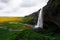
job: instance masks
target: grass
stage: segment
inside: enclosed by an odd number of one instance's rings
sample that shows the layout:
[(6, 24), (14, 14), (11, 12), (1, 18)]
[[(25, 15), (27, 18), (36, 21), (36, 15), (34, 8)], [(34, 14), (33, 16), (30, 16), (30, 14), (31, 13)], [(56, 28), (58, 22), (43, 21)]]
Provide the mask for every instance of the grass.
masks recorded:
[[(23, 29), (24, 24), (22, 24), (24, 23), (20, 24), (23, 20), (23, 18), (19, 18), (18, 16), (18, 18), (16, 17), (10, 18), (12, 17), (0, 17), (0, 27), (4, 27), (2, 28), (0, 28), (0, 40), (14, 40), (17, 35), (20, 34), (20, 30), (19, 32), (15, 31), (9, 31), (9, 28), (14, 29), (18, 29), (19, 30)], [(8, 29), (2, 29), (6, 27)]]
[(24, 25), (22, 24), (17, 23), (19, 24), (14, 24), (6, 23), (2, 23), (4, 24), (0, 24), (0, 26), (8, 28), (17, 29), (22, 29)]
[(11, 22), (19, 22), (23, 21), (23, 18), (21, 17), (0, 17), (0, 23)]
[(0, 30), (0, 40), (12, 40), (16, 37), (19, 32), (12, 32), (7, 30), (1, 29)]
[[(17, 39), (24, 40), (60, 40), (60, 34), (58, 33), (57, 33), (52, 36), (52, 32), (49, 30), (44, 30), (40, 32), (36, 32), (35, 30), (31, 29), (24, 30), (20, 32), (15, 31), (11, 31), (2, 29), (0, 29), (0, 40), (17, 40), (15, 39), (19, 40)], [(50, 32), (49, 33), (49, 31), (50, 31)]]
[[(20, 24), (22, 22), (22, 18), (16, 18), (16, 17), (11, 18), (11, 17), (0, 17), (0, 27), (3, 27), (2, 29), (0, 28), (0, 40), (14, 40), (17, 35), (20, 34), (20, 31), (18, 32), (17, 31), (9, 31), (9, 28), (11, 28), (11, 29), (17, 29), (20, 30), (23, 29), (24, 23)], [(28, 18), (27, 19), (24, 19), (25, 22), (28, 22), (26, 21)], [(6, 27), (7, 29), (3, 29), (4, 28)]]
[[(22, 22), (20, 22), (20, 20), (18, 21), (14, 20), (12, 24), (10, 19), (10, 21), (5, 21), (5, 22), (0, 23), (0, 25), (1, 27), (7, 27), (7, 29), (0, 29), (0, 40), (60, 40), (60, 34), (59, 33), (55, 33), (52, 37), (52, 33), (53, 33), (53, 28), (50, 28), (45, 30), (45, 29), (39, 32), (36, 32), (35, 30), (32, 29), (26, 29), (22, 31), (9, 31), (9, 28), (11, 28), (11, 29), (18, 29), (18, 30), (24, 29), (23, 26), (24, 26), (24, 24), (28, 24), (30, 21), (32, 19), (27, 17), (27, 18), (24, 18), (24, 20)], [(21, 25), (20, 23), (22, 23)], [(4, 19), (7, 20), (7, 19)], [(19, 19), (19, 18), (18, 18)], [(54, 30), (55, 30), (55, 29)]]
[[(39, 33), (33, 30), (25, 30), (21, 32), (16, 38), (19, 38), (15, 40), (21, 39), (19, 40), (60, 40), (60, 34), (58, 33), (57, 33), (52, 36), (52, 33), (51, 35), (52, 32), (48, 33), (47, 31), (46, 35), (44, 32), (39, 32)], [(46, 32), (46, 31), (45, 30), (45, 32)]]

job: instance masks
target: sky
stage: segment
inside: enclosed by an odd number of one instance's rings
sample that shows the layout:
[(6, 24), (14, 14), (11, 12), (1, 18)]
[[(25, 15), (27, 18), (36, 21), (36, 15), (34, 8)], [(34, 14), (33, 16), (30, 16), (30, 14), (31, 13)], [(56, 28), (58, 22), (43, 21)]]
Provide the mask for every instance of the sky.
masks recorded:
[(15, 17), (23, 17), (27, 15), (31, 14), (36, 11), (37, 11), (41, 8), (45, 6), (47, 4), (48, 0), (0, 0), (0, 16)]

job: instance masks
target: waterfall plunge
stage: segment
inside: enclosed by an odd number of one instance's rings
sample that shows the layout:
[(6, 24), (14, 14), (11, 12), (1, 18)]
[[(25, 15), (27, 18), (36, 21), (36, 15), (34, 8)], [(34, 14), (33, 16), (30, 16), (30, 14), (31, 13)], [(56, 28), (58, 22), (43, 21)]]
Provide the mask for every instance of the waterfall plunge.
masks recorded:
[(38, 27), (43, 28), (43, 22), (42, 15), (43, 7), (40, 11), (37, 23), (37, 25), (35, 25), (35, 28), (40, 28)]
[(42, 15), (43, 7), (47, 5), (47, 2), (50, 0), (45, 1), (45, 4), (43, 6), (42, 8), (41, 6), (41, 8), (38, 19), (37, 24), (36, 26), (35, 24), (35, 28), (43, 28), (43, 20)]

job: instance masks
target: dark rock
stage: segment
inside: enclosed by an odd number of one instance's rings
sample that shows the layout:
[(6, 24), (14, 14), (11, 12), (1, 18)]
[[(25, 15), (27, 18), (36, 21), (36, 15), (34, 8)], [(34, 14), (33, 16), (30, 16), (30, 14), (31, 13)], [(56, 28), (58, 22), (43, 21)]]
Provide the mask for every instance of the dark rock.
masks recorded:
[(33, 18), (30, 22), (29, 24), (34, 25), (36, 25), (38, 20), (38, 16), (41, 9), (39, 9), (39, 10), (27, 16), (24, 17), (32, 17)]
[(43, 29), (39, 27), (37, 28), (35, 28), (34, 31), (38, 33), (40, 33)]
[[(60, 27), (60, 0), (49, 0), (46, 6), (43, 7), (43, 13), (42, 11), (43, 19), (43, 25), (44, 23), (43, 27), (47, 29), (49, 28), (47, 27), (53, 27), (53, 29), (58, 27), (59, 29)], [(36, 25), (37, 23), (37, 21), (40, 10), (38, 11), (33, 13), (33, 14), (27, 16), (30, 16), (34, 18), (31, 20), (32, 25), (33, 24)]]
[[(49, 0), (49, 1), (45, 7), (43, 9), (43, 15), (44, 25), (46, 22), (50, 23), (51, 22), (57, 25), (57, 27), (59, 27), (60, 29), (60, 0)], [(51, 27), (53, 25), (52, 23)], [(48, 26), (49, 26), (49, 25), (48, 24)], [(55, 25), (54, 24), (54, 26), (55, 26)]]

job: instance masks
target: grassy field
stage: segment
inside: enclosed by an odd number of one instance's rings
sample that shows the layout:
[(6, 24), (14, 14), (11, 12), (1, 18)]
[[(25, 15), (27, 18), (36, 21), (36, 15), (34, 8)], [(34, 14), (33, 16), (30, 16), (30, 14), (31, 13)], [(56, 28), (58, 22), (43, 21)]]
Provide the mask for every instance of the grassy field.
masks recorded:
[(51, 33), (47, 33), (39, 32), (41, 33), (36, 32), (33, 30), (26, 30), (19, 32), (15, 32), (14, 30), (14, 32), (2, 29), (0, 29), (0, 40), (60, 40), (60, 34), (56, 34), (53, 36), (52, 37)]
[(14, 40), (14, 39), (17, 35), (18, 34), (20, 33), (18, 32), (12, 32), (7, 30), (1, 29), (0, 30), (0, 40)]
[(23, 21), (23, 18), (19, 17), (0, 17), (0, 40), (13, 40), (15, 38), (13, 37), (17, 37), (15, 36), (21, 32), (8, 31), (10, 30), (8, 29), (14, 29), (15, 30), (16, 29), (21, 30), (23, 26), (22, 24), (18, 24)]
[(9, 22), (19, 22), (23, 21), (23, 18), (21, 17), (0, 17), (0, 23)]
[(18, 29), (19, 30), (23, 28), (24, 26), (24, 24), (28, 24), (31, 19), (32, 18), (28, 18), (18, 17), (0, 17), (0, 27), (4, 27), (8, 29), (10, 28), (13, 29)]
[[(27, 21), (25, 21), (26, 19), (21, 17), (0, 17), (0, 40), (14, 40), (17, 35), (20, 34), (20, 31), (13, 31), (13, 30), (21, 30), (21, 29), (24, 29), (24, 24), (25, 24), (25, 22), (27, 23)], [(13, 29), (12, 31), (9, 31), (9, 29)], [(25, 21), (25, 22), (24, 21)]]
[[(54, 29), (50, 27), (49, 29), (45, 29), (39, 32), (36, 31), (32, 29), (26, 29), (27, 27), (24, 29), (24, 27), (25, 25), (23, 24), (28, 24), (30, 22), (31, 18), (26, 17), (28, 18), (18, 18), (20, 17), (16, 18), (15, 17), (13, 18), (6, 18), (2, 17), (4, 18), (0, 18), (0, 40), (60, 40), (60, 33), (56, 33), (53, 35), (52, 35), (54, 30), (52, 30)], [(19, 30), (23, 29), (25, 30), (19, 31), (9, 31), (9, 29), (11, 29), (15, 30), (15, 29)], [(2, 27), (4, 28), (1, 28)], [(28, 28), (29, 28), (29, 27), (28, 26)], [(4, 29), (5, 28), (7, 29)]]

